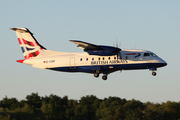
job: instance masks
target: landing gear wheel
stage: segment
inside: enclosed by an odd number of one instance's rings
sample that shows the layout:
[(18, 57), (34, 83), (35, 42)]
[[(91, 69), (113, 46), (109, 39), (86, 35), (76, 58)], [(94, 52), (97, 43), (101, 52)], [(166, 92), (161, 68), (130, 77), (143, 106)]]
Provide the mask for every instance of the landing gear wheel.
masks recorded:
[(156, 72), (152, 72), (152, 75), (155, 76), (156, 76)]
[(107, 76), (105, 75), (103, 75), (102, 78), (103, 80), (107, 80)]
[(98, 73), (94, 73), (94, 77), (98, 78), (99, 76), (99, 74)]

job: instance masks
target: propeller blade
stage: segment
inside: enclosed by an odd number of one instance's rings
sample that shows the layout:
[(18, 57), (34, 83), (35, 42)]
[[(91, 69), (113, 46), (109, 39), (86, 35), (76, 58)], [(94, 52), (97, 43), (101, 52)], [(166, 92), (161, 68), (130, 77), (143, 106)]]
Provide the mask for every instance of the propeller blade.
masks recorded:
[(116, 40), (116, 48), (118, 48), (118, 44)]

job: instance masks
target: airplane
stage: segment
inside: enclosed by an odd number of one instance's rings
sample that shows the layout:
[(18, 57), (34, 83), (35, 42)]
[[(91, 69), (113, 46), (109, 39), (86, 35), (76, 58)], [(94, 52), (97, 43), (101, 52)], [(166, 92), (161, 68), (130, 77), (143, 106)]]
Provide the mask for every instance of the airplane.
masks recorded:
[(156, 72), (157, 68), (166, 66), (167, 64), (164, 60), (159, 57), (154, 53), (150, 51), (144, 50), (125, 49), (121, 49), (117, 47), (98, 45), (93, 44), (77, 40), (71, 40), (69, 41), (75, 44), (80, 48), (84, 50), (84, 52), (78, 52), (74, 53), (68, 52), (59, 52), (48, 50), (40, 44), (38, 42), (33, 35), (32, 31), (31, 33), (27, 28), (23, 28), (18, 27), (14, 28), (10, 28), (10, 29), (15, 31), (22, 51), (25, 59), (17, 60), (17, 62), (26, 64), (30, 65), (35, 68), (52, 70), (56, 71), (67, 72), (77, 72), (90, 73), (94, 75), (97, 79), (102, 72), (102, 78), (103, 80), (107, 80), (107, 76), (111, 73), (113, 72), (127, 70), (131, 70), (148, 69), (153, 72), (152, 73), (153, 76), (156, 76)]

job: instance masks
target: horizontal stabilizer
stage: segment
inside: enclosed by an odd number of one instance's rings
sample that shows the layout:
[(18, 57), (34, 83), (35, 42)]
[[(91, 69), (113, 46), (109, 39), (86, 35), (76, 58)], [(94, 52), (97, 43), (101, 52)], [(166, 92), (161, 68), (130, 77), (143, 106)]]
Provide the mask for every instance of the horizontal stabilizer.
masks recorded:
[(17, 62), (22, 63), (23, 63), (23, 62), (25, 59), (21, 60), (17, 60)]

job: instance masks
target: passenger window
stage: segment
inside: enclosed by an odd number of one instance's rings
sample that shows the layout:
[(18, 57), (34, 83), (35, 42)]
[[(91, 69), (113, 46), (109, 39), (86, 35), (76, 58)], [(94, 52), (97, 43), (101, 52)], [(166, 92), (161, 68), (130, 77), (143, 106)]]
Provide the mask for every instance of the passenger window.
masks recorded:
[(110, 60), (110, 56), (108, 59)]
[(116, 57), (113, 58), (116, 59)]
[(86, 58), (86, 61), (88, 61), (88, 58)]
[(94, 58), (91, 59), (94, 60)]
[(104, 56), (103, 59), (104, 61)]
[(97, 59), (100, 60), (100, 57)]
[(144, 58), (146, 56), (150, 56), (150, 54), (148, 53), (144, 53)]
[(79, 60), (82, 61), (82, 58)]

